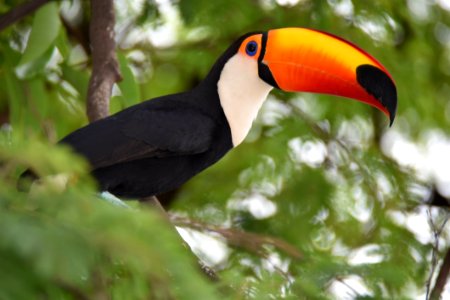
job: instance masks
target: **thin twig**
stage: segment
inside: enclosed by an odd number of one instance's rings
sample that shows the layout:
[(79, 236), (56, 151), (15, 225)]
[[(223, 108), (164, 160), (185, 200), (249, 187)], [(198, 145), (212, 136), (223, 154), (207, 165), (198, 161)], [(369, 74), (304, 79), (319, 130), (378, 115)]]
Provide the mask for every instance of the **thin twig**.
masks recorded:
[(430, 299), (435, 300), (441, 299), (440, 298), (443, 290), (446, 284), (449, 277), (450, 269), (450, 249), (449, 247), (445, 256), (439, 272), (434, 286), (430, 295)]
[(89, 30), (85, 24), (84, 25), (84, 21), (81, 25), (74, 26), (66, 19), (62, 16), (61, 17), (61, 21), (68, 35), (74, 38), (82, 47), (85, 53), (89, 56), (91, 55), (90, 41), (89, 34)]
[(87, 105), (87, 114), (90, 122), (103, 118), (109, 115), (109, 103), (114, 83), (122, 79), (120, 73), (115, 50), (114, 30), (115, 20), (114, 6), (112, 0), (91, 0), (91, 13), (90, 36), (93, 66), (92, 71), (92, 75), (89, 83)]
[(62, 289), (70, 294), (74, 299), (83, 300), (88, 300), (89, 298), (84, 292), (77, 287), (70, 284), (61, 280), (58, 280), (54, 283)]
[(155, 208), (158, 211), (165, 217), (170, 221), (170, 218), (168, 214), (164, 208), (161, 204), (159, 200), (156, 196), (149, 196), (151, 197), (146, 197), (139, 199), (139, 201), (140, 203), (150, 205), (150, 206)]
[(366, 181), (368, 182), (367, 187), (370, 191), (373, 196), (378, 200), (380, 194), (378, 192), (376, 188), (377, 184), (374, 182), (373, 177), (367, 169), (363, 162), (356, 156), (352, 154), (352, 150), (339, 139), (335, 137), (329, 132), (321, 127), (304, 111), (296, 105), (290, 104), (290, 106), (296, 114), (300, 116), (307, 124), (311, 128), (314, 133), (326, 143), (331, 142), (331, 141), (335, 143), (348, 155), (349, 159), (358, 166), (358, 169), (361, 173)]
[(223, 237), (229, 245), (243, 249), (260, 257), (267, 260), (267, 263), (289, 283), (292, 281), (292, 275), (287, 270), (286, 272), (270, 261), (270, 253), (267, 248), (267, 246), (271, 246), (286, 253), (291, 257), (298, 260), (303, 257), (302, 253), (294, 246), (280, 239), (272, 237), (244, 231), (232, 228), (225, 228), (210, 224), (204, 223), (183, 217), (181, 217), (174, 215), (170, 215), (172, 223), (176, 226), (189, 228), (201, 232), (210, 232), (215, 233)]
[(346, 287), (353, 293), (352, 297), (354, 298), (358, 298), (362, 296), (358, 291), (349, 284), (344, 281), (344, 278), (336, 277), (336, 281), (337, 281), (342, 284)]
[[(449, 218), (449, 214), (447, 211), (446, 217), (442, 223), (438, 228), (433, 219), (431, 214), (431, 210), (429, 207), (427, 210), (428, 222), (433, 232), (434, 242), (432, 253), (430, 273), (426, 285), (426, 300), (433, 299), (439, 299), (441, 290), (438, 295), (437, 293), (438, 291), (435, 292), (436, 286), (438, 283), (436, 279), (435, 287), (431, 293), (431, 284), (432, 280), (437, 264), (437, 254), (439, 250), (439, 242), (440, 236)], [(437, 294), (437, 298), (432, 298), (433, 292)], [(444, 286), (446, 281), (445, 277)], [(444, 268), (444, 263), (443, 266)], [(439, 285), (438, 288), (439, 290)]]
[[(176, 229), (176, 224), (173, 223), (170, 216), (161, 204), (156, 196), (152, 196), (139, 199), (140, 203), (147, 205), (157, 210), (160, 215), (166, 219), (178, 236), (179, 236), (183, 246), (188, 249), (193, 253), (190, 247), (184, 240)], [(197, 258), (199, 266), (201, 270), (210, 280), (214, 281), (218, 281), (219, 277), (214, 270), (207, 266), (204, 262)]]
[(11, 10), (5, 14), (1, 15), (0, 18), (0, 31), (4, 30), (4, 29), (23, 18), (24, 17), (32, 13), (42, 6), (42, 5), (46, 4), (49, 0), (36, 0), (32, 1), (28, 1), (23, 4), (16, 7)]

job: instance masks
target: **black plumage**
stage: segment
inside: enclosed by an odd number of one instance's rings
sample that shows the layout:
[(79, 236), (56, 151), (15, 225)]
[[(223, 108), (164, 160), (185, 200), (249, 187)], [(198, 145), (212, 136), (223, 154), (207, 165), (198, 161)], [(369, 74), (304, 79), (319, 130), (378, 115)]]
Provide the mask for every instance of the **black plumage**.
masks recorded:
[(117, 196), (133, 198), (150, 196), (169, 191), (177, 187), (207, 167), (215, 163), (233, 147), (230, 129), (222, 108), (217, 90), (217, 83), (224, 65), (237, 51), (243, 40), (252, 33), (250, 33), (236, 40), (218, 60), (204, 81), (191, 91), (161, 97), (138, 104), (106, 118), (92, 123), (69, 134), (60, 143), (68, 145), (88, 160), (92, 169), (92, 174), (97, 180), (102, 191), (108, 191)]
[[(216, 161), (232, 148), (230, 131), (220, 107), (219, 99), (211, 96), (204, 100), (195, 96), (203, 94), (200, 87), (190, 92), (167, 96), (144, 102), (104, 119), (95, 122), (72, 133), (63, 139), (61, 143), (70, 145), (78, 153), (83, 155), (91, 163), (92, 173), (99, 183), (101, 189), (122, 197), (141, 197), (158, 194), (175, 188), (208, 166)], [(217, 109), (213, 111), (202, 111), (202, 101), (216, 102)]]

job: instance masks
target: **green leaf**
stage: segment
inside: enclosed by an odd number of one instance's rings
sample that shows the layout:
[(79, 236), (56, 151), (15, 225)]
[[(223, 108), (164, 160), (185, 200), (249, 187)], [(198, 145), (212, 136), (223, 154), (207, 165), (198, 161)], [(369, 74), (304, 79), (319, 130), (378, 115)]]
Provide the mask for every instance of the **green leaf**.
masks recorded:
[(123, 106), (128, 107), (138, 103), (140, 100), (140, 94), (138, 84), (125, 56), (121, 53), (118, 53), (118, 58), (121, 72), (123, 79), (118, 85), (122, 93)]
[(57, 3), (53, 2), (50, 2), (38, 10), (33, 20), (32, 28), (26, 48), (18, 65), (24, 65), (38, 58), (46, 52), (51, 47), (57, 36), (61, 25), (59, 15), (59, 9)]
[(47, 64), (51, 58), (53, 54), (54, 48), (52, 47), (46, 50), (43, 54), (34, 60), (33, 60), (28, 63), (19, 65), (15, 70), (17, 75), (20, 79), (30, 79), (36, 77), (36, 76), (41, 74), (45, 71)]
[(63, 75), (62, 77), (68, 82), (77, 90), (80, 95), (80, 98), (84, 100), (87, 96), (88, 85), (89, 81), (89, 76), (87, 72), (82, 70), (78, 70), (78, 69), (66, 64), (62, 64), (62, 69)]
[(8, 66), (6, 66), (7, 72), (4, 72), (5, 80), (7, 95), (9, 101), (10, 121), (13, 125), (19, 125), (22, 119), (21, 117), (25, 109), (24, 100), (25, 99), (24, 94), (23, 88), (20, 82), (14, 74), (15, 73), (11, 70), (8, 71)]

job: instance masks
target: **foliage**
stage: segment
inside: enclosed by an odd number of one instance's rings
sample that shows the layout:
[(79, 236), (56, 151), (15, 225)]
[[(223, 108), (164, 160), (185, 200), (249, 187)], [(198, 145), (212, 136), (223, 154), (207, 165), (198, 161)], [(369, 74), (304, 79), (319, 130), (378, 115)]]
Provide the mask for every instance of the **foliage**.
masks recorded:
[[(375, 56), (392, 72), (398, 86), (399, 114), (393, 129), (387, 129), (387, 122), (370, 107), (328, 96), (296, 95), (274, 92), (258, 118), (246, 142), (231, 152), (221, 161), (176, 191), (171, 212), (220, 227), (230, 227), (281, 239), (296, 247), (303, 255), (299, 259), (268, 245), (263, 254), (249, 252), (242, 248), (221, 246), (227, 253), (216, 262), (212, 258), (211, 249), (200, 248), (197, 253), (214, 266), (220, 277), (219, 283), (209, 282), (200, 272), (193, 258), (181, 244), (171, 226), (157, 214), (132, 202), (131, 210), (114, 207), (98, 199), (94, 182), (88, 175), (86, 163), (66, 149), (54, 144), (66, 134), (87, 123), (84, 109), (90, 70), (89, 52), (81, 38), (83, 25), (88, 20), (87, 3), (83, 1), (50, 2), (35, 13), (0, 33), (0, 105), (1, 136), (0, 151), (0, 299), (30, 299), (38, 296), (53, 299), (101, 298), (126, 299), (214, 299), (218, 298), (249, 299), (331, 299), (335, 298), (374, 299), (411, 299), (425, 291), (433, 246), (430, 241), (423, 241), (401, 220), (423, 208), (423, 193), (434, 183), (386, 155), (381, 142), (386, 130), (396, 130), (417, 141), (432, 129), (448, 134), (450, 122), (449, 90), (450, 74), (450, 12), (436, 1), (361, 1), (341, 0), (261, 1), (199, 0), (163, 1), (117, 1), (117, 21), (118, 55), (123, 81), (118, 84), (111, 102), (111, 112), (117, 111), (146, 99), (191, 88), (203, 78), (215, 60), (233, 40), (245, 32), (292, 26), (312, 27), (339, 35), (354, 42)], [(16, 190), (16, 179), (23, 170), (30, 167), (42, 177), (64, 173), (69, 177), (67, 188), (62, 191), (49, 179), (28, 194)], [(0, 5), (0, 14), (14, 7), (21, 2), (10, 0)], [(437, 223), (445, 217), (445, 212), (436, 210), (433, 215)], [(442, 249), (449, 245), (448, 237), (443, 235)], [(365, 259), (355, 260), (363, 252)]]

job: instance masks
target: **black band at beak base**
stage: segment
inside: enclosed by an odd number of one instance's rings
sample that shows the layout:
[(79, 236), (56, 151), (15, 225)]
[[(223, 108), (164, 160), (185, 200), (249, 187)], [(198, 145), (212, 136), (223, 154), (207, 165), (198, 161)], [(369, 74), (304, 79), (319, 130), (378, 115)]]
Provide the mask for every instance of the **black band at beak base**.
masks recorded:
[(267, 83), (275, 88), (279, 88), (279, 87), (274, 78), (272, 73), (267, 65), (263, 63), (263, 60), (266, 50), (267, 41), (268, 37), (268, 33), (263, 31), (262, 35), (261, 50), (260, 54), (258, 58), (258, 73), (260, 78)]

